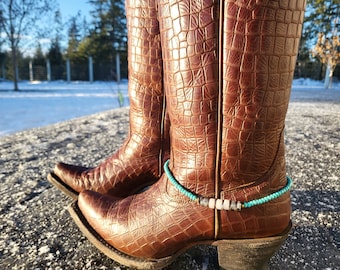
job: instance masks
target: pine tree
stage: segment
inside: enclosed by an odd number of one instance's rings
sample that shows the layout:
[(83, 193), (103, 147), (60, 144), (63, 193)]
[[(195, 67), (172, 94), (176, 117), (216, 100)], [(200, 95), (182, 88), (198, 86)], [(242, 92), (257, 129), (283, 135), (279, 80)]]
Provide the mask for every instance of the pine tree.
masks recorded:
[(39, 42), (36, 48), (36, 51), (35, 51), (33, 59), (34, 59), (34, 64), (37, 65), (45, 65), (46, 61), (45, 55), (44, 54), (42, 50), (41, 44)]
[[(333, 23), (335, 19), (339, 17), (340, 13), (340, 0), (308, 0), (307, 11), (305, 16), (304, 33), (310, 39), (315, 39), (320, 32), (326, 33), (330, 33), (333, 31), (334, 27)], [(335, 26), (339, 28), (339, 25)]]
[(116, 50), (126, 50), (127, 31), (126, 30), (126, 21), (124, 5), (124, 1), (120, 0), (90, 0), (89, 2), (93, 7), (91, 14), (93, 18), (93, 27), (90, 32), (90, 36), (92, 48), (90, 49), (95, 60), (107, 61), (111, 61), (114, 55)]
[(80, 31), (79, 26), (77, 22), (77, 17), (72, 17), (70, 20), (70, 26), (68, 32), (68, 37), (69, 37), (67, 50), (66, 51), (66, 57), (73, 61), (76, 60), (77, 56), (78, 44), (79, 46), (80, 40)]
[(57, 38), (56, 38), (52, 40), (50, 47), (47, 53), (47, 57), (50, 61), (51, 65), (62, 65), (63, 61), (63, 58), (61, 50), (60, 44)]

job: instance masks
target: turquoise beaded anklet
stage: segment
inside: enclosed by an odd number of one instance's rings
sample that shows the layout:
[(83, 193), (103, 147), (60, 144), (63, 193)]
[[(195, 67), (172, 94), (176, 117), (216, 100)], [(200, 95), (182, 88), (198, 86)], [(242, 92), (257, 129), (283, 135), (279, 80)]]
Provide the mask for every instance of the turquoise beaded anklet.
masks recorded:
[(228, 200), (218, 199), (212, 198), (202, 197), (190, 191), (181, 185), (175, 178), (172, 174), (168, 166), (170, 160), (167, 160), (164, 165), (164, 169), (166, 174), (168, 178), (175, 187), (183, 194), (191, 200), (196, 201), (201, 205), (213, 209), (222, 210), (226, 210), (239, 211), (243, 208), (249, 208), (254, 206), (263, 204), (275, 199), (281, 196), (285, 193), (288, 192), (292, 185), (292, 181), (290, 177), (287, 176), (287, 182), (286, 186), (279, 190), (271, 194), (259, 199), (252, 200), (248, 202), (244, 202)]

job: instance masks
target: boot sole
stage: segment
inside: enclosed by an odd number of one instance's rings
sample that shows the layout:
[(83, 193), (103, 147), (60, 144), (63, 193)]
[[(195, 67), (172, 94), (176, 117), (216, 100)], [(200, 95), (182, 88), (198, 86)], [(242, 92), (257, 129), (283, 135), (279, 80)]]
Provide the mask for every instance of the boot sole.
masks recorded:
[(63, 182), (59, 177), (52, 172), (50, 172), (47, 177), (48, 180), (52, 185), (56, 187), (69, 197), (74, 200), (76, 200), (78, 197), (79, 193), (74, 190)]
[(191, 247), (203, 244), (217, 246), (219, 263), (220, 267), (224, 269), (268, 269), (268, 264), (270, 259), (284, 242), (287, 238), (292, 226), (291, 222), (286, 230), (280, 235), (271, 237), (252, 239), (240, 239), (210, 240), (192, 243), (176, 253), (168, 257), (157, 259), (146, 259), (134, 257), (124, 253), (116, 249), (105, 241), (88, 223), (78, 206), (77, 200), (69, 205), (68, 210), (75, 223), (88, 240), (99, 250), (107, 256), (117, 262), (125, 266), (137, 269), (162, 269), (170, 264), (179, 256), (184, 253)]

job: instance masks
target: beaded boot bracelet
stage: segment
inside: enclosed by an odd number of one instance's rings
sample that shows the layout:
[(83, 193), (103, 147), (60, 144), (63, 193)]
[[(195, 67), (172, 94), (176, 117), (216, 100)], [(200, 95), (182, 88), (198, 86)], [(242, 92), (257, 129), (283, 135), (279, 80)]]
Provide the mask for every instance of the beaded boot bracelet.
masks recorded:
[(286, 186), (279, 190), (271, 194), (259, 199), (252, 200), (248, 202), (244, 202), (228, 200), (211, 198), (205, 197), (200, 196), (190, 191), (181, 185), (175, 178), (172, 174), (168, 166), (169, 164), (169, 160), (167, 160), (164, 165), (164, 169), (166, 174), (168, 178), (171, 182), (180, 192), (191, 200), (198, 202), (200, 205), (211, 208), (211, 209), (224, 210), (241, 211), (242, 208), (249, 208), (254, 206), (263, 204), (273, 200), (279, 197), (285, 193), (288, 192), (292, 185), (292, 180), (287, 175), (287, 182)]

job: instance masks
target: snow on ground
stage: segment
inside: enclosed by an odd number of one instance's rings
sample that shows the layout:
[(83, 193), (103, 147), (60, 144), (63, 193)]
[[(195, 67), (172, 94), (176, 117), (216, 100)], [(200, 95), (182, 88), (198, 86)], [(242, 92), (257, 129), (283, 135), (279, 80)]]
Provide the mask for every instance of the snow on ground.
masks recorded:
[[(19, 131), (51, 124), (111, 109), (120, 107), (120, 98), (124, 97), (124, 106), (129, 106), (127, 87), (127, 80), (118, 84), (114, 82), (74, 82), (68, 83), (63, 81), (47, 82), (20, 82), (19, 87), (20, 91), (13, 91), (13, 83), (8, 81), (0, 81), (0, 136), (7, 135)], [(316, 98), (327, 91), (329, 92), (334, 91), (339, 92), (340, 88), (340, 83), (333, 83), (333, 90), (324, 90), (322, 82), (305, 79), (298, 79), (293, 81), (293, 88), (292, 97), (303, 98), (304, 95), (311, 94)]]
[(19, 87), (20, 91), (13, 91), (13, 82), (0, 82), (0, 136), (7, 135), (19, 131), (55, 123), (82, 116), (88, 115), (107, 110), (120, 107), (120, 98), (124, 96), (124, 106), (128, 106), (129, 102), (127, 92), (127, 81), (118, 84), (114, 82), (97, 82), (93, 83), (83, 82), (75, 82), (69, 83), (59, 81), (55, 82), (23, 82), (19, 83)]

